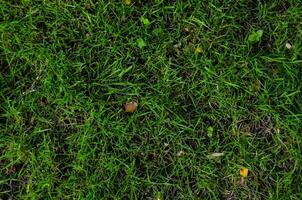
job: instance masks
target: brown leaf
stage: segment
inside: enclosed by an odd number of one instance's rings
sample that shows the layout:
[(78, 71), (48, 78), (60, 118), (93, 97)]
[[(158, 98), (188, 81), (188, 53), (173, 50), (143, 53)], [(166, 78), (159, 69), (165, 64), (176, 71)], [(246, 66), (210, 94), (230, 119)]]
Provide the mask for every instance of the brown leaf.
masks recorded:
[(138, 106), (137, 102), (128, 102), (130, 103), (126, 103), (124, 106), (124, 111), (128, 113), (132, 113), (136, 111)]

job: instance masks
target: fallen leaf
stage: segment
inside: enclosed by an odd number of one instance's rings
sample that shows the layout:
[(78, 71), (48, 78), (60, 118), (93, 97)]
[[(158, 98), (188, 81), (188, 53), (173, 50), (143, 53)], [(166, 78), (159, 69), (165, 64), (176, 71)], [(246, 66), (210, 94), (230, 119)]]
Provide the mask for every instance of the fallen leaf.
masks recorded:
[(243, 177), (247, 177), (249, 172), (249, 170), (248, 169), (243, 167), (243, 168), (240, 169), (240, 175)]
[(126, 103), (124, 106), (124, 108), (125, 112), (130, 113), (132, 113), (136, 111), (138, 106), (137, 102), (128, 102), (130, 103)]
[(202, 49), (199, 47), (197, 47), (194, 52), (196, 55), (202, 52)]
[(177, 154), (178, 157), (181, 157), (185, 155), (185, 152), (181, 150), (181, 152), (180, 150)]
[(224, 153), (213, 153), (208, 156), (209, 158), (213, 158), (220, 157), (224, 155)]
[(124, 0), (124, 2), (126, 5), (130, 5), (131, 4), (131, 0)]
[(293, 46), (289, 43), (286, 43), (285, 47), (288, 49), (291, 49), (292, 47)]

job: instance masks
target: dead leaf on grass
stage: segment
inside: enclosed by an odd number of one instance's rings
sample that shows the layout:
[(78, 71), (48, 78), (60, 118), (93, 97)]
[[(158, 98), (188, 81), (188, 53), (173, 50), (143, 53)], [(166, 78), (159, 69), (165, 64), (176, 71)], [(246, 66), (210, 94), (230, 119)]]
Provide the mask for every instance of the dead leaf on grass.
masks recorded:
[(138, 106), (138, 103), (136, 102), (129, 102), (128, 104), (127, 102), (124, 106), (124, 111), (128, 113), (132, 113), (136, 111)]
[(240, 175), (243, 177), (247, 177), (249, 173), (249, 170), (246, 168), (244, 167), (240, 169)]
[(291, 49), (292, 47), (292, 45), (291, 44), (287, 42), (285, 45), (285, 46), (287, 49)]
[(131, 4), (131, 0), (124, 0), (124, 4), (129, 5)]
[(223, 151), (222, 153), (213, 153), (208, 156), (209, 158), (213, 158), (220, 157), (224, 155)]
[(185, 152), (181, 150), (181, 152), (180, 150), (177, 154), (178, 157), (183, 157), (185, 154)]
[(202, 51), (201, 47), (197, 47), (197, 49), (196, 47), (194, 52), (196, 55), (202, 53)]

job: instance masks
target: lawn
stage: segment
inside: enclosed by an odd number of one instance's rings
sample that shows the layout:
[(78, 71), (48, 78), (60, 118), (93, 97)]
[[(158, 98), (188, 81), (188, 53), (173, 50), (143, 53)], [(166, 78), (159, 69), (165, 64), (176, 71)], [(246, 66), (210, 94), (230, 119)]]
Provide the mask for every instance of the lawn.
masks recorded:
[(150, 200), (179, 199), (223, 199), (227, 200), (256, 199), (302, 199), (302, 0), (136, 0), (113, 1), (101, 0), (0, 0), (0, 199), (143, 199)]

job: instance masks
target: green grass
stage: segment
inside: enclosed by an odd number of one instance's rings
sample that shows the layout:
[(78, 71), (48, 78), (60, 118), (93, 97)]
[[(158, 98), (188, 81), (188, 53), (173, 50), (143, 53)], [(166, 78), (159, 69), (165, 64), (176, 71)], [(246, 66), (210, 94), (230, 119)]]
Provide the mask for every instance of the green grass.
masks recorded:
[[(73, 0), (44, 1), (16, 0), (0, 0), (0, 199), (230, 199), (301, 199), (302, 181), (302, 93), (302, 4), (301, 0), (240, 0), (136, 1), (128, 5), (120, 1), (88, 0), (77, 1)], [(123, 104), (134, 100), (138, 102), (138, 110), (132, 114), (125, 113), (122, 108)], [(239, 171), (242, 166), (248, 168), (250, 172), (241, 184)], [(223, 157), (211, 158), (211, 153), (224, 153)], [(285, 47), (286, 43), (292, 44), (291, 50)], [(185, 153), (178, 157), (180, 151)]]

